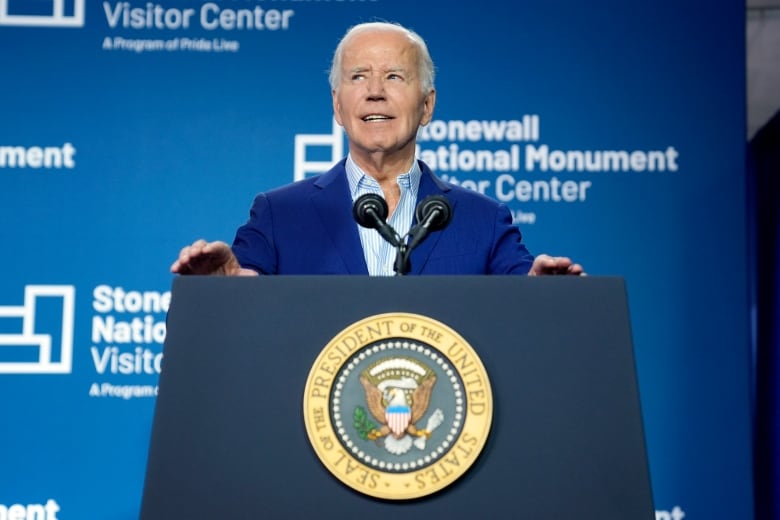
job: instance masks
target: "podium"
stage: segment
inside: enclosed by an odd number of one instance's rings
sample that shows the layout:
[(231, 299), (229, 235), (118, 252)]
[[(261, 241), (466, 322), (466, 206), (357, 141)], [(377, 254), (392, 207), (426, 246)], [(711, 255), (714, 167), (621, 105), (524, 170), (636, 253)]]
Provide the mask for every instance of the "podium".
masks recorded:
[[(611, 277), (430, 276), (426, 277), (279, 276), (275, 277), (179, 277), (175, 278), (141, 508), (141, 520), (180, 518), (408, 518), (455, 517), (459, 518), (654, 519), (654, 515), (624, 280)], [(454, 483), (430, 495), (409, 500), (386, 500), (357, 492), (334, 477), (320, 461), (307, 436), (303, 410), (304, 390), (311, 367), (326, 344), (351, 324), (371, 316), (399, 312), (425, 316), (453, 328), (475, 349), (489, 377), (493, 400), (492, 428), (477, 460)]]

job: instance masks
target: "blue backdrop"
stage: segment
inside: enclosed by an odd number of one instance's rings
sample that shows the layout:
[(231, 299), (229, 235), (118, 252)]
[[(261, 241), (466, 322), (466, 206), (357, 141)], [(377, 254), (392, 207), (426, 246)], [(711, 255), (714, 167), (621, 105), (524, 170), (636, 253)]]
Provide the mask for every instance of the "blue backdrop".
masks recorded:
[(705, 1), (519, 3), (506, 1), (437, 5), (404, 0), (351, 1), (195, 0), (126, 1), (0, 0), (0, 100), (0, 418), (0, 511), (47, 512), (57, 518), (129, 519), (138, 516), (171, 279), (168, 268), (182, 246), (199, 237), (231, 241), (235, 228), (245, 221), (253, 194), (314, 173), (344, 151), (343, 135), (333, 125), (327, 74), (333, 48), (350, 24), (378, 19), (402, 22), (425, 37), (437, 67), (437, 105), (433, 123), (420, 135), (420, 155), (448, 179), (485, 192), (510, 206), (532, 252), (571, 255), (593, 275), (621, 275), (627, 280), (654, 495), (659, 518), (752, 518), (749, 315), (746, 252), (744, 2), (720, 2), (715, 10)]

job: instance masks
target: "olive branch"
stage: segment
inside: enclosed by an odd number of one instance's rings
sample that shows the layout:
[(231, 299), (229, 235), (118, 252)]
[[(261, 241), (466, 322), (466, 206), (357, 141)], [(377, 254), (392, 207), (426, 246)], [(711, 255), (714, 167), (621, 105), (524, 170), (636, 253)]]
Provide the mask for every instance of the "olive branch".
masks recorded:
[(357, 406), (353, 413), (353, 425), (362, 440), (368, 440), (368, 434), (376, 429), (376, 425), (370, 420), (366, 411), (363, 407)]

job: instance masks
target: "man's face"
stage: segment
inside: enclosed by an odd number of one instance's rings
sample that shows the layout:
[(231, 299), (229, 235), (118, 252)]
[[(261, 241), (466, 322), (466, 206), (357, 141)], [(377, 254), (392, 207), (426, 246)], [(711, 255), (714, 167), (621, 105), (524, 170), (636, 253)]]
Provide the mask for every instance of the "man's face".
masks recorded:
[(401, 151), (401, 156), (414, 155), (414, 141), (418, 127), (430, 122), (435, 102), (435, 91), (423, 95), (421, 89), (417, 51), (405, 35), (392, 31), (377, 31), (354, 35), (344, 48), (342, 56), (341, 82), (333, 93), (333, 107), (336, 120), (345, 130), (349, 138), (351, 152), (356, 156), (382, 152), (392, 155)]

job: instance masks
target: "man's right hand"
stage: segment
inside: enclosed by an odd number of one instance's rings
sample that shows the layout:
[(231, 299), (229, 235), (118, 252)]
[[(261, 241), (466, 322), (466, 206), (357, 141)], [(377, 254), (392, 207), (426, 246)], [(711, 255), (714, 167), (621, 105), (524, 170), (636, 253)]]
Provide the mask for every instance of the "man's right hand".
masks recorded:
[(250, 275), (258, 275), (255, 271), (241, 268), (229, 245), (222, 241), (207, 242), (201, 239), (182, 249), (177, 260), (171, 265), (170, 272), (185, 275), (227, 275), (231, 276)]

